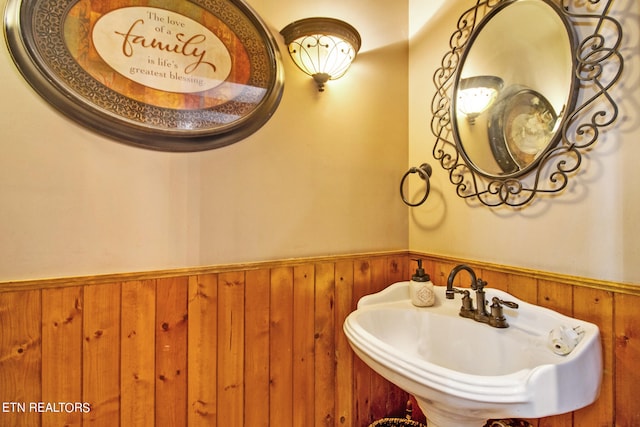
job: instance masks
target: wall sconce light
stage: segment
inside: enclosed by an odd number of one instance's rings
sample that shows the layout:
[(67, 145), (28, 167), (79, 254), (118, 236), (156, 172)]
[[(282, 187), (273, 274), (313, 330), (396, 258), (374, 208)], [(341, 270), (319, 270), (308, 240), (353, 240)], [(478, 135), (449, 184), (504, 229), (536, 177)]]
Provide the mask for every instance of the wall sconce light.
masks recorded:
[(457, 109), (466, 115), (471, 125), (474, 124), (475, 118), (491, 106), (496, 99), (500, 90), (502, 89), (504, 83), (501, 78), (494, 76), (475, 76), (473, 77), (461, 79), (457, 91)]
[(320, 92), (324, 91), (324, 84), (329, 80), (334, 80), (343, 76), (355, 58), (361, 46), (361, 39), (357, 30), (345, 22), (331, 18), (308, 18), (293, 22), (281, 30), (290, 55), (297, 66), (304, 72), (314, 78)]

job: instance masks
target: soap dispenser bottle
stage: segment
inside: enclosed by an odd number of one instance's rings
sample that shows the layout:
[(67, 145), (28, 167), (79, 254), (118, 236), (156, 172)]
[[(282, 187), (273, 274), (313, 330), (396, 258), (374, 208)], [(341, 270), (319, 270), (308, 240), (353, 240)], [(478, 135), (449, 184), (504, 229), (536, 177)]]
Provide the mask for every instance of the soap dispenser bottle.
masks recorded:
[(418, 265), (415, 273), (411, 279), (409, 288), (411, 301), (413, 305), (423, 307), (432, 306), (435, 302), (435, 294), (433, 285), (428, 274), (426, 274), (423, 268), (421, 259), (415, 259)]

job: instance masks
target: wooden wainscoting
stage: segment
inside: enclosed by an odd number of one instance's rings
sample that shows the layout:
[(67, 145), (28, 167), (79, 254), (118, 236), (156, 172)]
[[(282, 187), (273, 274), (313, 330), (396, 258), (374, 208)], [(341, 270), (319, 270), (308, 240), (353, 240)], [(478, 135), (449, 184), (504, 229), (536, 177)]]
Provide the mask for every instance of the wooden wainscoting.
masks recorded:
[[(0, 284), (0, 426), (104, 426), (335, 427), (364, 427), (380, 417), (403, 414), (407, 395), (368, 369), (351, 351), (342, 332), (342, 322), (360, 297), (410, 277), (410, 258), (422, 257), (435, 285), (444, 285), (451, 269), (462, 260), (427, 254), (400, 252), (160, 272)], [(491, 287), (501, 288), (520, 298), (600, 325), (604, 352), (604, 374), (600, 397), (593, 405), (573, 413), (528, 421), (536, 427), (635, 427), (640, 425), (640, 407), (635, 403), (640, 392), (640, 286), (609, 283), (483, 263), (468, 262)], [(91, 404), (90, 412), (83, 406), (68, 414), (61, 402)], [(466, 286), (466, 278), (460, 275), (456, 286)]]
[[(375, 374), (354, 356), (342, 332), (342, 322), (360, 297), (407, 278), (408, 253), (398, 253), (270, 263), (184, 272), (169, 272), (4, 284), (0, 289), (0, 405), (0, 426), (190, 426), (248, 427), (325, 426), (366, 426), (378, 417), (403, 414), (407, 395)], [(90, 403), (90, 413), (83, 405), (67, 413), (72, 407), (59, 403)]]

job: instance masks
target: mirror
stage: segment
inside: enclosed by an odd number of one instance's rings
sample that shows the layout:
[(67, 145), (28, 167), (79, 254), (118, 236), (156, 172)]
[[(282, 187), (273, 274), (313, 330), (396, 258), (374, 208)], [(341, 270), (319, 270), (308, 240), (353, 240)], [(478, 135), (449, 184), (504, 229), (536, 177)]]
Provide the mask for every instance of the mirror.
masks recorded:
[[(457, 31), (451, 36), (450, 47), (434, 77), (437, 89), (432, 106), (432, 130), (437, 139), (433, 153), (457, 188), (458, 195), (465, 198), (478, 198), (484, 205), (495, 206), (502, 205), (521, 206), (530, 202), (537, 193), (555, 193), (565, 188), (569, 177), (579, 169), (582, 152), (597, 140), (599, 129), (612, 123), (617, 116), (617, 106), (606, 93), (622, 72), (622, 59), (618, 50), (622, 32), (619, 23), (607, 15), (611, 1), (574, 2), (560, 5), (555, 0), (506, 0), (500, 1), (478, 0), (476, 5), (459, 18)], [(592, 31), (582, 35), (585, 28)]]
[[(504, 3), (490, 12), (471, 38), (459, 68), (454, 89), (452, 114), (456, 143), (468, 160), (480, 173), (491, 176), (513, 175), (527, 171), (554, 142), (566, 107), (572, 101), (574, 34), (553, 4), (538, 0), (522, 0), (512, 4)], [(505, 37), (514, 27), (518, 31), (513, 37)]]

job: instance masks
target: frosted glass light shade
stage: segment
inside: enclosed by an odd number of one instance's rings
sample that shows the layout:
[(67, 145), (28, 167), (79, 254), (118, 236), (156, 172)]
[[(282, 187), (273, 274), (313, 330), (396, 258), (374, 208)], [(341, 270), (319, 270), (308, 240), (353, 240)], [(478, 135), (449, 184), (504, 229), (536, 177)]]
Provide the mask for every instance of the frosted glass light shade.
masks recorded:
[(324, 91), (324, 84), (329, 80), (333, 80), (342, 77), (350, 66), (361, 46), (360, 36), (354, 28), (345, 22), (331, 18), (308, 18), (291, 23), (281, 30), (290, 55), (296, 65), (304, 72), (314, 78), (320, 91)]
[(472, 124), (476, 117), (491, 106), (497, 98), (500, 91), (503, 87), (504, 82), (501, 78), (494, 76), (475, 76), (467, 78), (462, 78), (457, 88), (457, 110), (465, 114)]

